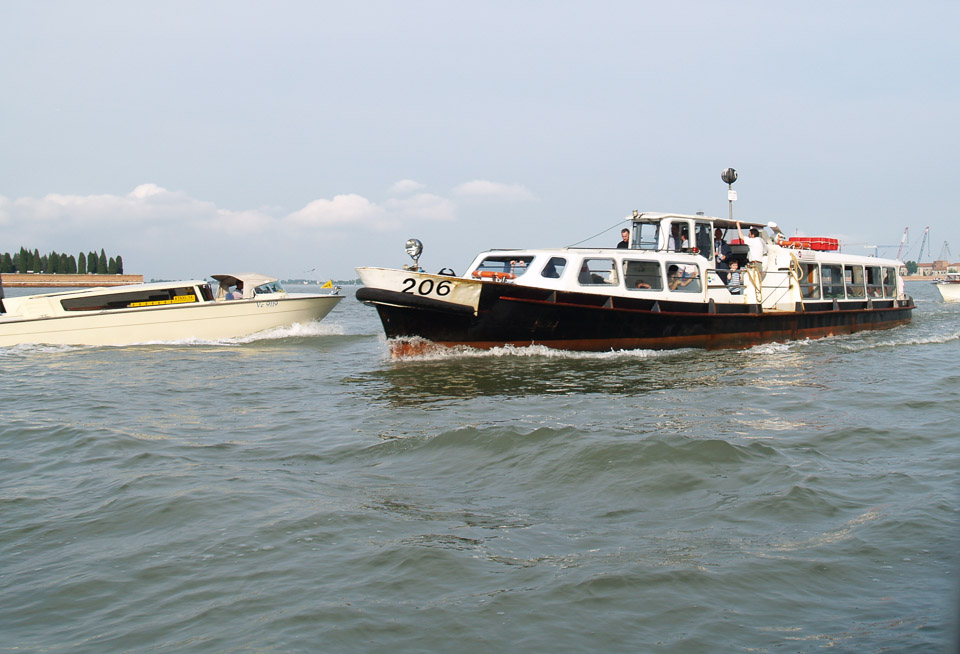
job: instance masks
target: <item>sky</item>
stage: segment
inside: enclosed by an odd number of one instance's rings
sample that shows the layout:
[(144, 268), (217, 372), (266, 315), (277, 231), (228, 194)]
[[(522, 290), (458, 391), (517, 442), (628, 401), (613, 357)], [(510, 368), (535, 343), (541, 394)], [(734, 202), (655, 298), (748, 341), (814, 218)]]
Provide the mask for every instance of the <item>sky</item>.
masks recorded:
[[(0, 252), (28, 249), (75, 253), (101, 250), (123, 257), (125, 271), (153, 279), (204, 278), (219, 272), (257, 271), (287, 279), (351, 279), (357, 266), (397, 267), (409, 261), (403, 243), (413, 236), (425, 243), (420, 263), (431, 273), (448, 266), (460, 274), (478, 252), (494, 247), (612, 246), (632, 210), (728, 215), (727, 190), (719, 175), (727, 166), (738, 170), (736, 218), (777, 222), (786, 234), (839, 237), (848, 252), (895, 256), (906, 228), (910, 229), (902, 258), (930, 261), (952, 246), (950, 261), (960, 261), (960, 231), (954, 202), (960, 147), (960, 2), (947, 1), (663, 2), (493, 0), (476, 3), (411, 0), (388, 2), (109, 0), (3, 0), (0, 4)], [(926, 226), (929, 254), (918, 254)]]

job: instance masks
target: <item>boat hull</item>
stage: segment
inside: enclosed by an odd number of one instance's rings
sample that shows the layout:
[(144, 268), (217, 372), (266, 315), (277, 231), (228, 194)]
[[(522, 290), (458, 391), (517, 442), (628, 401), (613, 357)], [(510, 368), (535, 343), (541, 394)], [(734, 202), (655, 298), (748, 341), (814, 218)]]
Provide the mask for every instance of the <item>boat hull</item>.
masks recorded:
[(342, 296), (317, 295), (260, 300), (255, 299), (226, 302), (150, 307), (44, 318), (19, 319), (15, 318), (0, 318), (0, 346), (38, 343), (72, 345), (126, 345), (136, 343), (165, 342), (189, 339), (212, 340), (245, 336), (269, 329), (321, 320), (342, 300)]
[(613, 296), (555, 291), (488, 282), (475, 282), (483, 287), (475, 311), (394, 291), (371, 288), (358, 289), (357, 298), (376, 307), (385, 332), (395, 353), (404, 354), (417, 350), (421, 346), (404, 341), (424, 339), (438, 345), (484, 347), (541, 345), (565, 350), (598, 351), (630, 349), (741, 348), (769, 342), (819, 338), (868, 330), (892, 328), (910, 322), (914, 306), (912, 300), (887, 300), (835, 303), (831, 301), (801, 304), (793, 311), (763, 311), (758, 305), (730, 305), (642, 300)]
[(954, 283), (937, 283), (935, 285), (941, 296), (944, 302), (960, 302), (960, 283)]

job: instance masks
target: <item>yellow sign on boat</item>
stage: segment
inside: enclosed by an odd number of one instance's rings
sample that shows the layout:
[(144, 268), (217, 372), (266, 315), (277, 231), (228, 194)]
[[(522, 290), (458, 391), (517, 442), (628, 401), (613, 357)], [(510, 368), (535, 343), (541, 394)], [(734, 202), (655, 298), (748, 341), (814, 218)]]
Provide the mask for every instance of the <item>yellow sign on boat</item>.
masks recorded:
[(190, 295), (182, 295), (174, 296), (172, 299), (155, 301), (134, 302), (127, 305), (130, 307), (139, 307), (154, 306), (196, 302), (196, 296), (192, 294)]

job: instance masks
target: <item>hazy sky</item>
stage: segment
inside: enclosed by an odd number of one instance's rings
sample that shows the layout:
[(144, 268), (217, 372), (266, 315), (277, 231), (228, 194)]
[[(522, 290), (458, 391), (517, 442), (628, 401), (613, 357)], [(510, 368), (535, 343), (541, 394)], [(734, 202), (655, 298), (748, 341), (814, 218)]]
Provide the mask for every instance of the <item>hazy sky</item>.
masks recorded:
[(30, 249), (121, 254), (127, 270), (152, 278), (205, 277), (215, 272), (253, 270), (286, 277), (353, 278), (355, 265), (398, 266), (408, 261), (402, 246), (409, 236), (425, 242), (422, 264), (432, 272), (448, 265), (459, 273), (478, 251), (492, 247), (563, 247), (608, 229), (589, 244), (615, 245), (621, 220), (635, 209), (728, 215), (722, 168), (738, 169), (736, 216), (779, 223), (786, 233), (840, 237), (850, 252), (865, 253), (864, 244), (891, 246), (880, 253), (894, 256), (905, 227), (910, 227), (908, 254), (915, 257), (927, 225), (934, 259), (948, 241), (960, 261), (956, 196), (960, 142), (960, 1), (700, 2), (506, 2), (108, 1), (1, 0), (0, 5), (0, 252)]

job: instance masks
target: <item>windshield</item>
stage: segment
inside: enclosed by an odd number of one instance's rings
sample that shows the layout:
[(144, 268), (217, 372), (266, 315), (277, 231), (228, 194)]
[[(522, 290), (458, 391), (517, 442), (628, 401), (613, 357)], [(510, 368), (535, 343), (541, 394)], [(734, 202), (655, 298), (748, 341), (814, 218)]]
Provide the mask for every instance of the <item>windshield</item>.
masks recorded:
[(279, 293), (284, 291), (279, 281), (273, 281), (275, 282), (270, 282), (259, 285), (254, 288), (254, 295), (274, 293)]
[(475, 273), (497, 273), (512, 275), (517, 278), (526, 272), (534, 258), (534, 255), (497, 255), (487, 257), (477, 266), (474, 276), (479, 276)]

